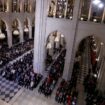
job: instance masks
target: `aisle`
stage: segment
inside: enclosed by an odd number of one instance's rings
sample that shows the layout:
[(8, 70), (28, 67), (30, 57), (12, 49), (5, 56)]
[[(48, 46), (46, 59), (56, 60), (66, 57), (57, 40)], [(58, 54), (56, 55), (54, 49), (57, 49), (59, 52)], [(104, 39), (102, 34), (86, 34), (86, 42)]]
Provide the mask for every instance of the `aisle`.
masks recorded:
[(88, 73), (88, 72), (90, 65), (90, 50), (89, 45), (89, 41), (87, 38), (85, 45), (85, 49), (83, 54), (82, 55), (82, 59), (81, 63), (82, 61), (81, 66), (81, 71), (78, 77), (78, 81), (77, 88), (79, 93), (78, 96), (78, 105), (86, 105), (85, 98), (86, 98), (86, 94), (84, 92), (84, 86), (83, 85), (84, 79)]

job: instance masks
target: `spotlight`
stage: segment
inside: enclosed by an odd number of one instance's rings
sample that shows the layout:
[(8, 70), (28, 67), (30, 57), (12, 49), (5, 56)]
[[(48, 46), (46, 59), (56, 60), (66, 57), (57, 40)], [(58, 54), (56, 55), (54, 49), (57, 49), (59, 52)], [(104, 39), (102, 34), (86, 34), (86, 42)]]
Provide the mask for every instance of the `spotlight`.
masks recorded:
[(98, 6), (100, 9), (104, 7), (104, 4), (102, 3), (101, 2)]
[(97, 5), (102, 1), (98, 0), (94, 0), (93, 3), (93, 4)]

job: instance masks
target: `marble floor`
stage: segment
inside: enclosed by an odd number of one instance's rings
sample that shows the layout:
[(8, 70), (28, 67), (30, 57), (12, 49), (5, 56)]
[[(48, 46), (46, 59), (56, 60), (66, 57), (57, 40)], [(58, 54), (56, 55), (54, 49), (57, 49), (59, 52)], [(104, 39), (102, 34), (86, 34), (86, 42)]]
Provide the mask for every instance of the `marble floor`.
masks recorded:
[(59, 103), (55, 102), (55, 95), (57, 88), (59, 85), (61, 81), (61, 79), (59, 79), (59, 80), (51, 96), (51, 97), (46, 98), (43, 94), (39, 94), (38, 91), (38, 89), (41, 83), (43, 82), (44, 78), (42, 80), (37, 87), (38, 88), (36, 88), (32, 91), (25, 88), (21, 88), (21, 90), (19, 90), (17, 94), (7, 103), (4, 101), (0, 100), (0, 105), (63, 105), (61, 104), (57, 104)]
[(15, 97), (8, 103), (4, 102), (5, 101), (0, 100), (0, 105), (61, 105), (57, 103), (56, 103), (53, 97), (53, 96), (47, 98), (43, 95), (38, 93), (38, 91), (36, 89), (32, 91), (25, 89), (21, 89), (21, 91), (19, 91)]

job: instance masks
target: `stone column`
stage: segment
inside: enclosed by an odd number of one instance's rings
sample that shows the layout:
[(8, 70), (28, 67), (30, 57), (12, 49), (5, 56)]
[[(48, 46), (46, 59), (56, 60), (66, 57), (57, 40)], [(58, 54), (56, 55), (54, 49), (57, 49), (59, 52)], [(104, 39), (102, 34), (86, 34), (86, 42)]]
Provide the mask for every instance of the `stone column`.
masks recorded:
[(72, 32), (70, 34), (72, 35), (72, 43), (71, 41), (72, 45), (69, 45), (69, 42), (71, 39), (67, 39), (68, 41), (67, 45), (66, 46), (67, 52), (66, 50), (65, 64), (64, 68), (63, 77), (65, 80), (70, 80), (71, 78), (73, 67), (75, 56), (75, 46), (76, 38), (78, 23), (79, 14), (80, 4), (80, 0), (75, 0), (73, 14), (73, 18), (72, 23), (73, 21), (72, 25), (73, 23), (72, 28)]
[(92, 0), (90, 2), (89, 12), (88, 15), (88, 21), (89, 21), (91, 17), (92, 7)]
[(29, 39), (32, 39), (32, 26), (30, 24), (29, 29)]
[(46, 33), (46, 29), (45, 26), (46, 28), (46, 23), (47, 9), (47, 0), (36, 0), (36, 10), (35, 14), (36, 12), (35, 17), (35, 30), (34, 45), (34, 65), (33, 63), (34, 67), (34, 71), (35, 73), (39, 73), (43, 75), (43, 73), (45, 65), (45, 42), (46, 44), (45, 40), (46, 42), (45, 37)]
[(20, 33), (19, 35), (20, 39), (20, 43), (23, 42), (24, 42), (24, 34), (23, 36), (24, 32), (24, 25), (21, 21), (21, 25), (19, 25), (19, 33)]
[(12, 28), (11, 27), (7, 27), (6, 32), (7, 30), (7, 39), (9, 48), (13, 47), (12, 46)]

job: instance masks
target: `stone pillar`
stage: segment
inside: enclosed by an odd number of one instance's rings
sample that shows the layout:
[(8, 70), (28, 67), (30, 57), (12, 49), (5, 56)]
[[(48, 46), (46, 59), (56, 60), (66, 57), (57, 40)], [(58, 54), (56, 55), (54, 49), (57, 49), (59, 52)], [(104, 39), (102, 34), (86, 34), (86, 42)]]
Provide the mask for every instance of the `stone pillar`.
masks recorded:
[(12, 46), (12, 28), (11, 27), (7, 27), (6, 32), (7, 30), (7, 39), (9, 48), (13, 47)]
[(24, 42), (24, 35), (23, 37), (24, 31), (24, 26), (21, 22), (21, 25), (19, 25), (19, 31), (20, 35), (19, 33), (20, 40), (20, 44), (22, 42)]
[(88, 21), (89, 21), (91, 17), (92, 7), (92, 0), (91, 0), (89, 10), (88, 17)]
[(43, 75), (43, 73), (45, 65), (45, 48), (46, 50), (45, 45), (46, 41), (45, 43), (46, 28), (46, 23), (47, 9), (47, 0), (36, 0), (36, 6), (35, 23), (36, 27), (35, 25), (35, 30), (34, 45), (34, 65), (33, 63), (34, 67), (34, 71), (35, 73), (39, 73)]
[(32, 26), (30, 24), (29, 29), (29, 39), (32, 39)]
[(78, 23), (79, 14), (80, 4), (80, 0), (75, 0), (73, 14), (73, 18), (72, 23), (73, 21), (72, 25), (73, 23), (72, 28), (72, 32), (70, 33), (72, 36), (72, 43), (71, 41), (72, 45), (69, 45), (69, 43), (70, 39), (66, 39), (68, 40), (68, 42), (66, 46), (67, 52), (66, 50), (65, 64), (64, 68), (63, 77), (65, 80), (70, 80), (71, 78), (73, 67), (75, 56), (75, 46), (76, 38)]

